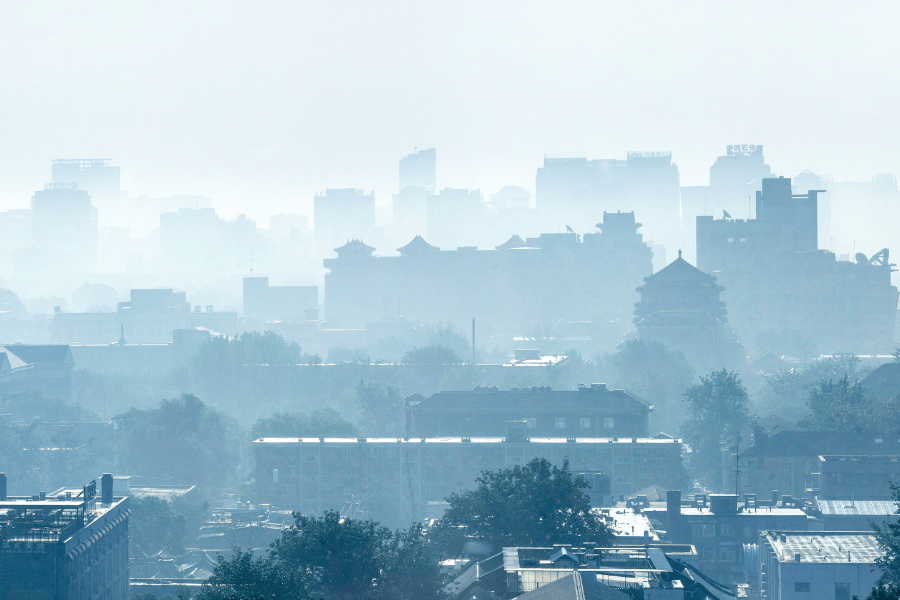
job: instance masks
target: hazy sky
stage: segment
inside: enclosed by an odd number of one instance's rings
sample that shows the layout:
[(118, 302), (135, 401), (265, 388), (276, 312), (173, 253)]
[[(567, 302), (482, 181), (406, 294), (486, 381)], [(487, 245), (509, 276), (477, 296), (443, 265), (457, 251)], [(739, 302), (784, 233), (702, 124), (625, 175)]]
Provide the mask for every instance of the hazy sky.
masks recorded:
[(762, 143), (775, 173), (791, 176), (807, 168), (843, 179), (869, 179), (874, 172), (900, 172), (900, 18), (900, 2), (461, 2), (317, 2), (138, 1), (52, 2), (3, 0), (0, 9), (0, 208), (26, 206), (32, 192), (48, 181), (51, 158), (109, 157), (122, 167), (123, 187), (133, 195), (203, 194), (212, 197), (223, 214), (262, 217), (272, 212), (306, 212), (314, 192), (331, 186), (374, 189), (381, 204), (397, 186), (397, 159), (417, 147), (437, 147), (439, 186), (480, 188), (487, 194), (508, 183), (534, 189), (534, 176), (545, 152), (576, 151), (592, 158), (624, 158), (627, 150), (672, 150), (685, 185), (707, 184), (709, 164), (731, 143)]

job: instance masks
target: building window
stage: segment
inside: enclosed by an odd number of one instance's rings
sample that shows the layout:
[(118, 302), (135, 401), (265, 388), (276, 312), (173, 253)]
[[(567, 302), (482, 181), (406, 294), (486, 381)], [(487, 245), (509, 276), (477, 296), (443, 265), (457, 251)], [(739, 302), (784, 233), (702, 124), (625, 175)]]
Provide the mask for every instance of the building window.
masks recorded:
[(720, 525), (721, 529), (721, 534), (727, 536), (734, 535), (735, 531), (734, 523), (724, 523)]
[(795, 582), (794, 586), (795, 590), (795, 593), (802, 592), (810, 592), (810, 582)]
[(666, 469), (664, 468), (656, 468), (656, 476), (659, 478), (665, 478), (667, 475)]
[(728, 238), (727, 239), (728, 243), (732, 243), (734, 242), (734, 238), (730, 238), (732, 237)]
[(851, 600), (850, 583), (840, 582), (841, 583), (835, 582), (835, 600)]
[(715, 537), (715, 524), (702, 524), (696, 523), (692, 525), (692, 536), (697, 537)]
[(535, 418), (529, 418), (524, 420), (526, 420), (526, 425), (527, 429), (535, 429), (536, 427), (537, 419)]
[(603, 419), (603, 428), (606, 429), (614, 429), (615, 427), (615, 419), (610, 417), (608, 417)]
[(558, 429), (565, 429), (566, 427), (566, 419), (561, 417), (557, 417), (556, 419), (555, 417), (555, 428)]
[(734, 548), (724, 547), (726, 548), (720, 548), (719, 555), (721, 563), (722, 562), (732, 563), (736, 562), (736, 552)]
[(584, 417), (583, 417), (579, 419), (579, 425), (581, 429), (590, 429), (591, 425), (591, 421), (590, 418)]

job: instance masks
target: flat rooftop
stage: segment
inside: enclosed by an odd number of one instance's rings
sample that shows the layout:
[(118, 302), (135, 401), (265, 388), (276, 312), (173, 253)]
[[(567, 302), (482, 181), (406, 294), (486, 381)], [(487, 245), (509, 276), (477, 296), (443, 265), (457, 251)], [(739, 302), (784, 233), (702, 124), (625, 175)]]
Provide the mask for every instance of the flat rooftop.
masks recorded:
[[(342, 444), (359, 443), (393, 444), (444, 443), (478, 443), (503, 443), (506, 438), (500, 437), (478, 437), (464, 438), (460, 437), (396, 438), (334, 438), (294, 437), (292, 438), (259, 438), (253, 443), (272, 444), (284, 444), (307, 443), (311, 444), (328, 443)], [(630, 444), (634, 443), (664, 445), (681, 444), (681, 439), (631, 438), (594, 438), (582, 437), (568, 438), (564, 437), (556, 438), (545, 438), (531, 437), (526, 443), (534, 443), (561, 444), (572, 443), (599, 444), (603, 443), (616, 444)]]
[(800, 562), (821, 563), (860, 563), (871, 564), (882, 555), (874, 535), (869, 532), (786, 532), (770, 531), (765, 535), (779, 562), (795, 562), (796, 554), (800, 554)]
[(862, 515), (881, 516), (895, 514), (898, 509), (898, 504), (894, 501), (876, 501), (842, 500), (817, 500), (818, 507), (823, 515)]
[[(745, 509), (732, 514), (733, 516), (740, 517), (757, 517), (786, 516), (809, 517), (801, 508), (781, 507), (759, 507), (752, 509)], [(682, 516), (710, 516), (717, 515), (707, 507), (694, 507), (682, 506), (681, 511)], [(720, 514), (717, 516), (728, 516)]]

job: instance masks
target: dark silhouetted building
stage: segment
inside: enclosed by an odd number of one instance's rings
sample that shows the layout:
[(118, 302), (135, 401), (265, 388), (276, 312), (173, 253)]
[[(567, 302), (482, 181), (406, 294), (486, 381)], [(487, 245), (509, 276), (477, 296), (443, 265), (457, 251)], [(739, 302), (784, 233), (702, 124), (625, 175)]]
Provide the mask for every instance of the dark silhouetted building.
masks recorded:
[(833, 352), (877, 353), (892, 349), (899, 293), (891, 283), (891, 266), (887, 248), (870, 258), (858, 253), (856, 262), (836, 261), (834, 253), (817, 249), (817, 190), (800, 195), (792, 194), (790, 178), (763, 179), (762, 190), (756, 195), (756, 218), (748, 220), (697, 216), (697, 268), (715, 276), (724, 288), (723, 296), (729, 308), (733, 327), (747, 341), (753, 341), (761, 334), (796, 332), (817, 342), (820, 351)]
[(721, 287), (716, 282), (716, 278), (701, 271), (682, 259), (679, 251), (679, 258), (659, 272), (645, 279), (645, 284), (638, 289), (642, 299), (636, 304), (634, 321), (640, 339), (659, 342), (682, 352), (700, 370), (706, 372), (723, 368), (736, 368), (741, 358), (741, 346), (728, 326), (725, 303), (720, 300)]
[(526, 422), (526, 435), (534, 437), (616, 437), (631, 438), (648, 436), (648, 418), (651, 406), (623, 390), (611, 390), (604, 384), (593, 384), (589, 387), (583, 385), (576, 391), (553, 390), (545, 386), (519, 388), (503, 391), (493, 387), (478, 388), (469, 392), (440, 392), (429, 397), (413, 396), (407, 399), (407, 435), (417, 437), (465, 436), (502, 436), (506, 434), (509, 421), (521, 420)]
[(111, 475), (104, 475), (98, 496), (95, 481), (80, 490), (63, 489), (49, 495), (44, 493), (29, 497), (6, 497), (6, 475), (0, 474), (0, 598), (30, 598), (46, 600), (126, 600), (129, 596), (129, 581), (128, 520), (130, 511), (128, 498), (113, 496)]
[[(524, 240), (515, 235), (494, 250), (461, 249), (454, 251), (442, 251), (418, 236), (399, 249), (400, 257), (373, 256), (374, 249), (356, 239), (336, 249), (338, 258), (326, 260), (324, 303), (325, 318), (344, 327), (360, 327), (389, 315), (431, 322), (442, 321), (469, 322), (472, 318), (517, 332), (536, 324), (564, 321), (592, 321), (603, 327), (614, 345), (627, 330), (638, 295), (636, 289), (652, 271), (650, 248), (644, 243), (633, 213), (604, 213), (599, 232), (580, 236), (574, 233), (546, 234)], [(391, 315), (385, 313), (388, 302), (393, 308)]]

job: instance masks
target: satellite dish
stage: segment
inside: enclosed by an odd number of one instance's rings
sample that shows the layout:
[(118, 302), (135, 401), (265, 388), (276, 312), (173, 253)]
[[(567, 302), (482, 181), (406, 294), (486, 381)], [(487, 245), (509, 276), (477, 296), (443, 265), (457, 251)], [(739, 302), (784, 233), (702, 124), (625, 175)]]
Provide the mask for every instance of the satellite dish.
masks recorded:
[(867, 263), (869, 262), (867, 258), (864, 253), (859, 252), (855, 255), (855, 259), (857, 264), (862, 264)]

